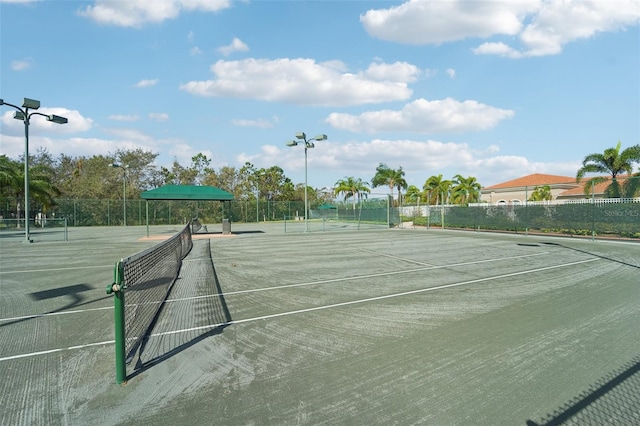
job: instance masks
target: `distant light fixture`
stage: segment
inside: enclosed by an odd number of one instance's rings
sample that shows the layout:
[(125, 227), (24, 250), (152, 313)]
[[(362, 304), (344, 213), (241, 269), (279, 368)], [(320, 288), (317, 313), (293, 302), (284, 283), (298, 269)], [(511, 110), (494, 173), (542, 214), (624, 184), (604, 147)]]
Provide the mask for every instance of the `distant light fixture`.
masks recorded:
[[(304, 150), (305, 157), (305, 184), (304, 188), (305, 210), (304, 216), (305, 220), (305, 232), (308, 232), (308, 215), (309, 211), (308, 204), (308, 185), (307, 180), (308, 176), (307, 161), (307, 149), (315, 147), (314, 143), (311, 142), (312, 140), (319, 141), (327, 139), (327, 135), (323, 134), (318, 135), (308, 141), (304, 132), (299, 132), (295, 134), (296, 139), (300, 140), (304, 143), (305, 151)], [(294, 147), (298, 145), (298, 141), (292, 140), (285, 143), (289, 147)]]
[(129, 170), (129, 165), (119, 164), (114, 162), (114, 163), (109, 164), (109, 167), (116, 168), (121, 168), (123, 171), (123, 226), (127, 226), (126, 203), (126, 172), (128, 168)]

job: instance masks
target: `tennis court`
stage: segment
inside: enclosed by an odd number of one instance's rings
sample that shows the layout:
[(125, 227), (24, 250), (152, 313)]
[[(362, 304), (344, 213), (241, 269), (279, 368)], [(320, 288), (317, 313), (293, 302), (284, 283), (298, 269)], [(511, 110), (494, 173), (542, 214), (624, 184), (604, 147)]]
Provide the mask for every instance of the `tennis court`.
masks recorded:
[(138, 358), (129, 365), (126, 385), (114, 384), (114, 298), (104, 290), (113, 280), (114, 263), (179, 232), (180, 226), (152, 227), (153, 238), (145, 238), (146, 228), (70, 228), (68, 241), (26, 243), (1, 240), (0, 281), (0, 424), (33, 424), (275, 424), (431, 424), (638, 424), (640, 413), (640, 243), (418, 229), (386, 229), (337, 232), (284, 233), (281, 225), (233, 224), (233, 235), (212, 234), (194, 235), (193, 246)]

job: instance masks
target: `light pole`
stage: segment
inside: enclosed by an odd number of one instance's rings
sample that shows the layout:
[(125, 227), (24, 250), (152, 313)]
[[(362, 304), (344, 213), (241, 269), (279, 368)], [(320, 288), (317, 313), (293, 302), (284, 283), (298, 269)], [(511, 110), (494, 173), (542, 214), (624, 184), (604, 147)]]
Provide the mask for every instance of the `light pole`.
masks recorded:
[[(309, 208), (308, 210), (307, 177), (307, 150), (316, 146), (310, 141), (321, 141), (327, 139), (327, 135), (323, 134), (318, 135), (308, 140), (304, 132), (300, 132), (295, 135), (296, 138), (304, 143), (305, 163), (305, 185), (304, 189), (305, 207), (305, 232), (308, 232), (308, 216)], [(299, 142), (294, 140), (292, 140), (286, 143), (287, 146), (292, 147), (297, 146)]]
[(123, 171), (123, 226), (127, 226), (126, 205), (126, 172), (129, 167), (129, 165), (119, 164), (115, 163), (111, 163), (109, 167), (117, 168), (121, 168)]
[(12, 104), (4, 102), (4, 100), (0, 98), (0, 105), (6, 105), (14, 108), (17, 110), (14, 114), (14, 118), (24, 122), (25, 132), (24, 176), (24, 194), (25, 198), (24, 202), (25, 220), (25, 242), (31, 243), (29, 232), (29, 151), (29, 131), (30, 117), (34, 115), (40, 115), (46, 117), (47, 120), (58, 124), (64, 124), (68, 122), (67, 118), (51, 114), (46, 114), (35, 112), (29, 112), (29, 110), (37, 110), (40, 106), (40, 101), (28, 98), (24, 98), (22, 108)]

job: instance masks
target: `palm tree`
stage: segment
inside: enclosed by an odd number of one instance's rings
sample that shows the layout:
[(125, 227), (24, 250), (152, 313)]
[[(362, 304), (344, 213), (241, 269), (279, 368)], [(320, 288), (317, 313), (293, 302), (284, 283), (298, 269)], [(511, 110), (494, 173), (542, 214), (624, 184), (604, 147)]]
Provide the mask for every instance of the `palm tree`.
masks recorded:
[(423, 198), (423, 194), (420, 190), (419, 188), (414, 185), (410, 185), (407, 189), (405, 196), (406, 201), (412, 203), (417, 203)]
[(552, 195), (550, 185), (544, 185), (540, 187), (536, 186), (534, 190), (528, 200), (529, 201), (548, 201), (552, 200)]
[(369, 184), (368, 182), (364, 182), (361, 178), (347, 177), (336, 182), (333, 189), (335, 195), (343, 194), (345, 201), (351, 197), (353, 201), (353, 208), (355, 211), (356, 200), (360, 201), (363, 196), (366, 198), (368, 193), (370, 193)]
[(391, 192), (392, 199), (393, 199), (394, 189), (397, 187), (399, 196), (398, 197), (400, 203), (401, 190), (406, 189), (408, 185), (404, 177), (405, 173), (401, 167), (398, 169), (392, 169), (383, 163), (379, 163), (379, 165), (376, 169), (376, 173), (371, 181), (372, 187), (384, 186), (388, 186)]
[(437, 176), (432, 176), (428, 178), (422, 188), (429, 194), (429, 203), (433, 202), (435, 196), (435, 205), (444, 204), (446, 201), (444, 194), (448, 193), (453, 181), (447, 180), (443, 180), (443, 175), (441, 174)]
[[(16, 198), (16, 218), (21, 218), (21, 211), (25, 193), (24, 188), (24, 170), (21, 163), (10, 159), (3, 155), (0, 158), (0, 181), (2, 184), (2, 191), (8, 196), (12, 196)], [(29, 189), (30, 197), (42, 205), (43, 209), (47, 209), (51, 207), (55, 204), (53, 197), (61, 192), (52, 184), (52, 180), (50, 174), (44, 167), (38, 166), (30, 167), (29, 182)], [(25, 217), (28, 217), (29, 212), (25, 212)]]
[[(621, 188), (619, 183), (616, 178), (620, 175), (624, 173), (631, 175), (633, 171), (633, 163), (640, 163), (640, 145), (634, 145), (620, 152), (621, 144), (619, 141), (616, 147), (606, 149), (603, 154), (595, 153), (587, 155), (583, 161), (583, 166), (577, 171), (576, 180), (577, 184), (588, 173), (605, 173), (611, 176), (611, 182), (605, 190), (605, 195), (610, 198), (619, 198), (621, 195)], [(601, 175), (590, 180), (591, 185), (585, 185), (585, 196), (588, 197), (592, 187), (600, 183), (606, 182), (610, 179)]]
[(458, 174), (454, 176), (452, 183), (452, 198), (454, 202), (467, 205), (470, 202), (477, 202), (479, 198), (481, 186), (475, 177), (471, 176), (464, 178), (462, 175)]
[(3, 192), (11, 188), (11, 192), (13, 193), (13, 188), (17, 187), (21, 184), (18, 180), (18, 173), (20, 166), (20, 164), (10, 159), (5, 155), (0, 155), (0, 188), (2, 188)]

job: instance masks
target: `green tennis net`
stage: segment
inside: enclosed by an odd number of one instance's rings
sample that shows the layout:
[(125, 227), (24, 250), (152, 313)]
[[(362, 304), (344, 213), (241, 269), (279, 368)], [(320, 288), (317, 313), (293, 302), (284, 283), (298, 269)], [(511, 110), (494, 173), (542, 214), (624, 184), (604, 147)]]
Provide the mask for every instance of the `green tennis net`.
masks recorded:
[[(124, 327), (124, 351), (126, 363), (130, 362), (135, 356), (136, 352), (153, 327), (161, 308), (178, 276), (183, 261), (193, 246), (191, 235), (191, 224), (187, 224), (181, 231), (170, 238), (148, 249), (123, 259), (116, 265), (115, 282), (119, 286), (113, 290), (120, 296), (118, 298), (123, 306), (123, 314), (116, 313), (116, 324), (122, 320)], [(116, 329), (116, 345), (118, 345), (118, 333)], [(124, 296), (126, 292), (126, 303), (124, 303)], [(124, 317), (119, 320), (118, 315)]]

